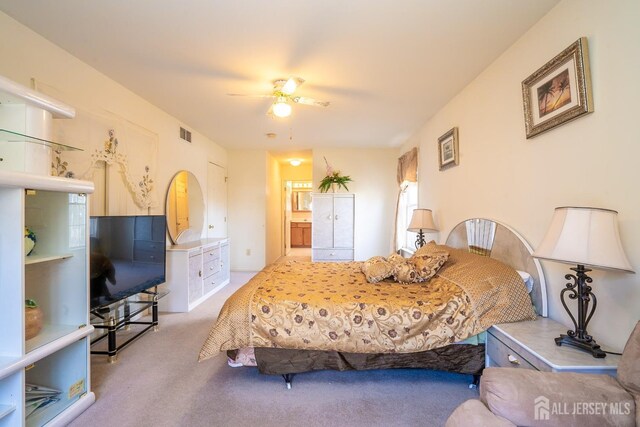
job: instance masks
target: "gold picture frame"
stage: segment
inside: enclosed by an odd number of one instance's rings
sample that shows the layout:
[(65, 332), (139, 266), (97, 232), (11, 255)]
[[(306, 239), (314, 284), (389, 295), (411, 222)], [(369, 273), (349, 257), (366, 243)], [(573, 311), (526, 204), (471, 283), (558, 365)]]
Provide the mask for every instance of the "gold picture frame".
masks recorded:
[(522, 86), (526, 134), (527, 139), (593, 111), (593, 103), (587, 41), (583, 36), (532, 74), (522, 82)]
[(458, 141), (458, 128), (454, 127), (439, 138), (438, 139), (439, 166), (439, 170), (444, 170), (459, 164)]

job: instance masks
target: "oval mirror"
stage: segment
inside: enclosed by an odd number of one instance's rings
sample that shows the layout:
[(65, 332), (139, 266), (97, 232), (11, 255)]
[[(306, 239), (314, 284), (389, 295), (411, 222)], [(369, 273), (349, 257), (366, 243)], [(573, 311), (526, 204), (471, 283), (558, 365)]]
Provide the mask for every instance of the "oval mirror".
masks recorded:
[(167, 193), (166, 202), (166, 210), (167, 226), (171, 241), (175, 244), (179, 244), (199, 240), (201, 236), (204, 219), (204, 202), (201, 188), (197, 179), (191, 172), (185, 171), (180, 171), (172, 179)]

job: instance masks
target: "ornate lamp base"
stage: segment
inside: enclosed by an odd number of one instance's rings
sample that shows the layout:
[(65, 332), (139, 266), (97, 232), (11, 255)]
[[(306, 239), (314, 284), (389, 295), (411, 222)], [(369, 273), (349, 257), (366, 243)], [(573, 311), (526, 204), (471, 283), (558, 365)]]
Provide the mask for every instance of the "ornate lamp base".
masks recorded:
[(425, 241), (424, 233), (422, 229), (418, 232), (415, 244), (416, 249), (418, 249), (426, 244), (426, 239)]
[(555, 338), (556, 345), (560, 346), (564, 344), (565, 345), (574, 347), (587, 352), (591, 353), (593, 357), (598, 358), (605, 358), (606, 354), (594, 340), (588, 341), (567, 335), (561, 334), (559, 337)]
[[(587, 331), (587, 326), (595, 311), (597, 303), (597, 299), (593, 293), (590, 284), (593, 280), (585, 273), (592, 271), (583, 265), (578, 265), (570, 270), (576, 271), (575, 275), (569, 274), (565, 275), (566, 280), (571, 280), (561, 292), (561, 302), (573, 322), (575, 330), (568, 330), (566, 335), (563, 334), (559, 337), (555, 338), (556, 345), (560, 346), (563, 344), (591, 353), (594, 358), (605, 358), (606, 354)], [(565, 293), (568, 293), (568, 298), (578, 302), (578, 314), (576, 319), (567, 305), (565, 298)], [(591, 301), (593, 305), (589, 307)]]

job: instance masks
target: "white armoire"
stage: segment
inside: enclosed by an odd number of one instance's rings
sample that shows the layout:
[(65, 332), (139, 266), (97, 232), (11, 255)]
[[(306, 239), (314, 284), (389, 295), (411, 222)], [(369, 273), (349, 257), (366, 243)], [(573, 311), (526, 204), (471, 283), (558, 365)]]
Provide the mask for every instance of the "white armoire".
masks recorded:
[(314, 193), (312, 197), (312, 261), (354, 261), (354, 229), (355, 195), (346, 193)]

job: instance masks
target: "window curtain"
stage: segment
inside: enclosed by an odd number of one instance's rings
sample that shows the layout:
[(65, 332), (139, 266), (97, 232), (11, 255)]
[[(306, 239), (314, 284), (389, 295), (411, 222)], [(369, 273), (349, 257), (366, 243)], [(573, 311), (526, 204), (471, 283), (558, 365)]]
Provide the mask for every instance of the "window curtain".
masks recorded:
[(396, 252), (400, 249), (398, 241), (398, 220), (400, 200), (402, 193), (406, 187), (406, 182), (417, 182), (417, 175), (418, 153), (417, 147), (415, 147), (405, 153), (398, 159), (397, 174), (398, 193), (396, 206), (394, 226), (394, 237), (393, 241), (394, 248), (394, 252)]

